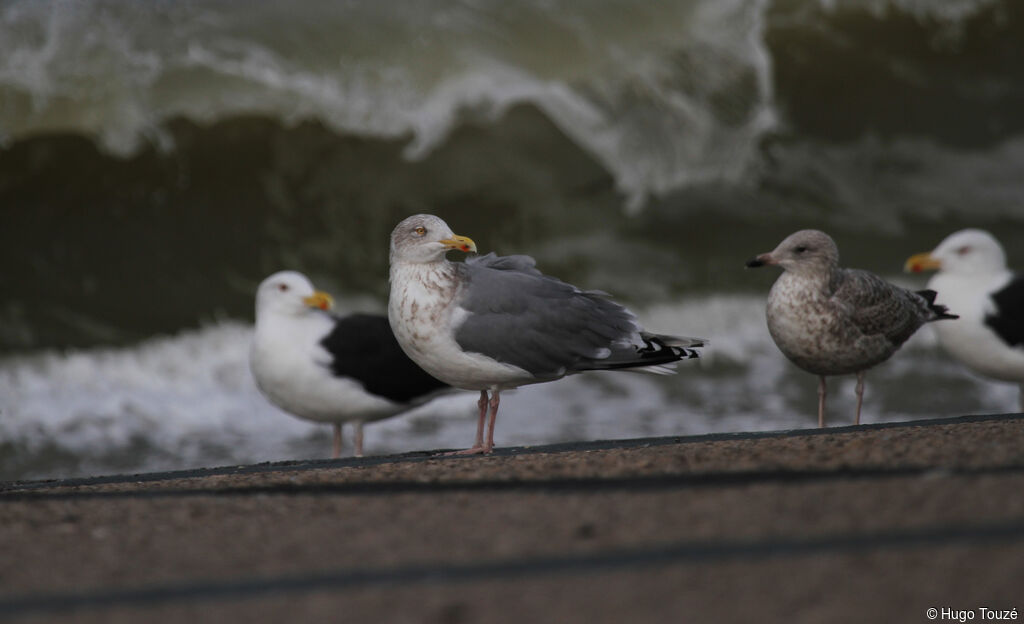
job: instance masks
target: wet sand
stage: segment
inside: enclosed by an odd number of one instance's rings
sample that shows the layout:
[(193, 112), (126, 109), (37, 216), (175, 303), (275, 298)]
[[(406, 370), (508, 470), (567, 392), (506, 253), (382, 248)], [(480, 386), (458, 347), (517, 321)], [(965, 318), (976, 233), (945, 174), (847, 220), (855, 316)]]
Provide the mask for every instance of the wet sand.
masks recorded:
[(1024, 608), (1024, 415), (1016, 414), (788, 432), (631, 440), (506, 449), (487, 457), (437, 457), (427, 453), (330, 461), (296, 462), (155, 474), (0, 485), (0, 618), (22, 621), (130, 622), (325, 621), (430, 622), (865, 622), (926, 622), (928, 608), (963, 610)]

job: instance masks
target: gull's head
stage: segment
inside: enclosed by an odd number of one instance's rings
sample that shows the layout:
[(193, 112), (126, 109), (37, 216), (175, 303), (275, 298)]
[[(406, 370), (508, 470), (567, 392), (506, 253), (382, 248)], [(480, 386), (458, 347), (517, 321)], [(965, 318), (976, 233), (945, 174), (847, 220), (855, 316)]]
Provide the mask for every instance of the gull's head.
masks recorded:
[(980, 229), (965, 229), (954, 233), (945, 238), (933, 251), (920, 253), (910, 257), (905, 263), (904, 270), (915, 273), (930, 270), (936, 270), (946, 273), (965, 275), (987, 275), (1006, 270), (1006, 259), (1004, 250), (998, 241), (988, 232)]
[(407, 218), (398, 224), (391, 234), (390, 247), (391, 262), (426, 263), (436, 262), (443, 259), (446, 252), (453, 249), (465, 252), (476, 252), (476, 245), (470, 238), (454, 234), (447, 224), (440, 218), (432, 215), (418, 214)]
[(792, 234), (782, 241), (773, 251), (761, 254), (747, 262), (747, 267), (758, 267), (768, 265), (776, 265), (791, 271), (829, 272), (838, 265), (839, 259), (838, 247), (830, 236), (820, 230), (802, 230)]
[(309, 279), (303, 274), (293, 271), (281, 271), (266, 278), (258, 287), (256, 297), (256, 312), (257, 322), (262, 317), (271, 316), (298, 316), (309, 313), (311, 309), (328, 310), (332, 304), (332, 299), (328, 294), (315, 290)]

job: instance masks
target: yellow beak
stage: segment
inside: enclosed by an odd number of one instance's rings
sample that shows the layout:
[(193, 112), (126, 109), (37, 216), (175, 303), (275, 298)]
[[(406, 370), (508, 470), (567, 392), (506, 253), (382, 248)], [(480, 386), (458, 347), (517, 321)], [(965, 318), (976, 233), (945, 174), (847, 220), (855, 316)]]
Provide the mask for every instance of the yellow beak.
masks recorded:
[(438, 241), (450, 249), (454, 249), (466, 252), (476, 252), (477, 250), (476, 246), (473, 240), (467, 237), (458, 235), (454, 235), (450, 238)]
[(917, 273), (928, 270), (937, 270), (941, 268), (941, 262), (933, 257), (930, 253), (924, 252), (912, 256), (906, 260), (904, 267), (905, 272)]
[(333, 300), (329, 294), (321, 291), (315, 291), (314, 294), (303, 299), (305, 305), (323, 310), (329, 310), (333, 305)]

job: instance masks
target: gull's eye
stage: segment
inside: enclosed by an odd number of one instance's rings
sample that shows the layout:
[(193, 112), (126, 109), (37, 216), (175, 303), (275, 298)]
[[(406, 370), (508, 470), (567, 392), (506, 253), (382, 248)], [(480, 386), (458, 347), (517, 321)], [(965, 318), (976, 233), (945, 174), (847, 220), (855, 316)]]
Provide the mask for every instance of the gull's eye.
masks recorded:
[(424, 226), (420, 226), (414, 229), (414, 233), (418, 236), (424, 236), (427, 232), (427, 228), (423, 227)]
[(795, 247), (794, 251), (799, 254), (805, 253), (808, 249), (806, 246), (802, 245)]
[(289, 290), (289, 286), (288, 285), (284, 283), (280, 283), (278, 286), (278, 290), (282, 292), (285, 292)]
[(971, 247), (969, 246), (963, 246), (956, 250), (957, 254), (962, 256), (967, 254), (971, 251)]

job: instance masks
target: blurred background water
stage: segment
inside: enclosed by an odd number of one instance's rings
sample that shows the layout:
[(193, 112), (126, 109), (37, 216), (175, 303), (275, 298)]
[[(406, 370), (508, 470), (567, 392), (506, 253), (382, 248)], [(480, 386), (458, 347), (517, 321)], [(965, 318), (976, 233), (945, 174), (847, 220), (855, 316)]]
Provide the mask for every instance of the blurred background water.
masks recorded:
[[(436, 212), (485, 251), (533, 254), (543, 270), (587, 288), (605, 289), (632, 307), (651, 330), (710, 337), (706, 356), (669, 379), (635, 374), (593, 374), (508, 393), (497, 430), (499, 444), (814, 426), (816, 382), (777, 353), (764, 326), (763, 303), (775, 272), (745, 270), (742, 263), (799, 227), (821, 227), (837, 239), (846, 265), (867, 268), (905, 285), (922, 286), (925, 279), (901, 275), (902, 260), (965, 226), (995, 231), (1016, 267), (1024, 265), (1024, 5), (1016, 0), (594, 0), (222, 1), (58, 0), (51, 2), (0, 1), (0, 479), (62, 476), (326, 456), (329, 430), (286, 417), (259, 397), (246, 366), (255, 285), (283, 267), (304, 271), (339, 299), (341, 310), (383, 310), (387, 294), (387, 236), (396, 222), (413, 212)], [(1014, 410), (1016, 387), (979, 380), (943, 357), (927, 328), (867, 378), (866, 422)], [(474, 396), (460, 395), (367, 429), (368, 453), (468, 446), (474, 433)], [(833, 381), (829, 422), (852, 421), (853, 380)]]

